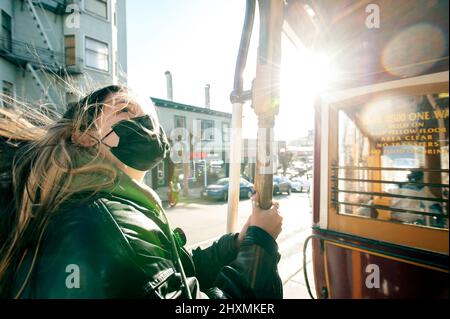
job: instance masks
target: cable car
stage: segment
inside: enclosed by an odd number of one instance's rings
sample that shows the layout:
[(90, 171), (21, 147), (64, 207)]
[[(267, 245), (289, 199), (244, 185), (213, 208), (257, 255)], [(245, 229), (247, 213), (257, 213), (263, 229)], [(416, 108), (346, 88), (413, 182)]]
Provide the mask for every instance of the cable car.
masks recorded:
[(312, 242), (314, 273), (307, 273), (304, 266), (306, 281), (312, 297), (309, 281), (314, 278), (317, 298), (449, 298), (449, 246), (448, 223), (449, 160), (448, 51), (448, 1), (349, 1), (345, 0), (316, 2), (293, 0), (288, 2), (285, 14), (286, 25), (285, 31), (292, 40), (328, 54), (335, 69), (335, 77), (328, 90), (321, 95), (316, 104), (314, 178), (313, 233), (307, 242)]
[[(247, 0), (247, 9), (236, 68), (235, 83), (231, 98), (233, 105), (233, 129), (242, 127), (242, 102), (251, 99), (258, 118), (258, 154), (268, 146), (271, 140), (259, 132), (273, 127), (278, 109), (277, 67), (280, 63), (280, 34), (284, 33), (294, 45), (329, 56), (334, 73), (326, 91), (319, 96), (315, 108), (315, 122), (312, 235), (305, 241), (303, 263), (306, 284), (311, 298), (449, 298), (449, 249), (448, 216), (449, 171), (448, 40), (448, 1), (418, 0), (398, 1), (376, 0), (371, 1), (355, 0), (317, 1), (293, 0), (286, 1), (259, 0), (260, 31), (256, 76), (250, 91), (243, 91), (242, 81), (255, 9), (255, 0)], [(266, 167), (265, 158), (258, 158), (255, 187), (260, 196), (260, 207), (270, 206), (272, 174), (262, 174), (258, 168)], [(236, 133), (231, 142), (230, 190), (237, 189), (240, 140)], [(228, 231), (236, 228), (237, 195), (231, 192), (228, 201)], [(306, 248), (312, 243), (313, 273), (308, 273), (306, 265)], [(309, 283), (314, 278), (315, 295)]]

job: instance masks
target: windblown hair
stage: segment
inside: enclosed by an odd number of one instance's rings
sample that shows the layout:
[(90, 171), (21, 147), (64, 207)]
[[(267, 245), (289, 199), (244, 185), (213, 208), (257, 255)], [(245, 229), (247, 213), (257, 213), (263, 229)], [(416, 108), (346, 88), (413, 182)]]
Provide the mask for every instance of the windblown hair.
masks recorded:
[[(74, 134), (88, 134), (96, 138), (101, 136), (97, 119), (102, 113), (104, 102), (111, 93), (128, 95), (125, 87), (113, 85), (92, 92), (78, 102), (68, 106), (66, 113), (62, 117), (42, 108), (15, 101), (12, 109), (0, 108), (0, 297), (18, 297), (25, 286), (33, 267), (32, 266), (17, 296), (9, 296), (11, 284), (14, 280), (14, 270), (19, 267), (27, 255), (32, 255), (34, 264), (45, 228), (53, 214), (68, 200), (75, 195), (85, 193), (93, 195), (108, 187), (112, 187), (116, 183), (117, 171), (104, 157), (97, 145), (93, 147), (83, 147), (71, 141)], [(82, 177), (81, 184), (78, 177)]]

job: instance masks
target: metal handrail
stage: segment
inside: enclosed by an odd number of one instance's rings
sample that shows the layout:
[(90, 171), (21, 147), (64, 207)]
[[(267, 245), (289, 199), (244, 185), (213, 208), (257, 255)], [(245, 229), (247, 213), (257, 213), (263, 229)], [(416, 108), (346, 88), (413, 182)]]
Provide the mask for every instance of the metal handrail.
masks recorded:
[(439, 198), (435, 198), (416, 196), (403, 195), (399, 194), (395, 194), (383, 192), (368, 192), (362, 191), (344, 190), (337, 188), (332, 187), (332, 189), (338, 192), (343, 193), (359, 194), (366, 195), (370, 195), (382, 197), (402, 198), (406, 199), (419, 200), (430, 201), (444, 203), (448, 203), (448, 199)]
[[(232, 127), (237, 133), (242, 128), (243, 106), (244, 102), (242, 94), (243, 92), (243, 75), (247, 60), (254, 20), (255, 12), (255, 0), (247, 0), (244, 21), (235, 69), (233, 89), (230, 96), (230, 100), (232, 104)], [(227, 232), (235, 232), (237, 227), (239, 198), (239, 183), (240, 165), (242, 137), (240, 133), (231, 135), (230, 150), (230, 166), (229, 173), (230, 179), (229, 183), (230, 191), (228, 195), (227, 218), (227, 225), (226, 223)]]
[(370, 208), (385, 210), (396, 212), (413, 214), (430, 216), (441, 217), (447, 219), (449, 219), (447, 215), (437, 213), (425, 212), (418, 211), (405, 209), (387, 206), (383, 205), (371, 204), (366, 204), (354, 203), (338, 201), (331, 201), (335, 204), (339, 204), (343, 205), (354, 206)]
[(60, 5), (66, 5), (70, 2), (74, 2), (73, 1), (67, 0), (46, 0), (48, 1), (44, 0), (32, 0), (33, 3), (35, 3), (48, 4), (48, 2), (52, 2), (57, 4)]
[(254, 21), (255, 13), (255, 0), (246, 0), (246, 9), (243, 28), (242, 27), (242, 31), (239, 49), (235, 67), (234, 81), (233, 86), (233, 90), (230, 97), (232, 103), (237, 102), (244, 102), (251, 99), (251, 91), (243, 91), (243, 83), (244, 85), (243, 76), (247, 61), (251, 38)]
[(332, 176), (331, 179), (334, 180), (348, 181), (357, 182), (378, 183), (386, 184), (405, 185), (412, 185), (423, 186), (434, 187), (449, 188), (449, 184), (432, 183), (412, 182), (406, 182), (391, 181), (381, 180), (363, 179), (347, 178), (343, 178)]
[[(76, 59), (76, 66), (67, 66), (65, 63), (65, 55), (61, 52), (54, 51), (25, 42), (17, 40), (13, 40), (3, 36), (0, 36), (0, 56), (5, 56), (11, 59), (21, 60), (19, 61), (24, 64), (28, 62), (39, 68), (45, 68), (53, 70), (58, 70), (69, 69), (72, 67), (76, 67), (77, 64), (81, 64), (83, 60), (79, 58)], [(7, 47), (3, 44), (8, 42), (9, 47)]]
[(407, 171), (414, 172), (418, 171), (433, 172), (439, 172), (448, 174), (449, 173), (449, 169), (444, 169), (424, 168), (406, 168), (386, 167), (368, 167), (348, 166), (334, 166), (333, 164), (332, 169), (335, 170), (341, 169), (366, 170), (371, 170), (380, 171), (384, 170), (391, 171)]
[(44, 8), (49, 10), (58, 14), (64, 14), (66, 9), (67, 5), (74, 3), (77, 3), (73, 0), (32, 0), (32, 3), (43, 7)]
[(64, 56), (61, 52), (57, 52), (44, 48), (36, 46), (36, 45), (21, 41), (9, 39), (9, 38), (0, 36), (0, 43), (8, 43), (8, 47), (0, 46), (0, 51), (19, 59), (43, 65), (50, 66), (64, 65)]

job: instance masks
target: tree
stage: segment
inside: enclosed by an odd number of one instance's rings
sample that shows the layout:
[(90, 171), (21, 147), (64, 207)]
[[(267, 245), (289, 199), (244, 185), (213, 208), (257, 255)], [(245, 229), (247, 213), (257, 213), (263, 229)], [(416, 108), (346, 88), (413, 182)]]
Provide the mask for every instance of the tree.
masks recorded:
[(283, 176), (285, 176), (288, 168), (291, 164), (293, 160), (294, 156), (294, 153), (283, 148), (283, 149), (280, 150), (279, 155), (279, 162), (282, 168), (283, 172)]

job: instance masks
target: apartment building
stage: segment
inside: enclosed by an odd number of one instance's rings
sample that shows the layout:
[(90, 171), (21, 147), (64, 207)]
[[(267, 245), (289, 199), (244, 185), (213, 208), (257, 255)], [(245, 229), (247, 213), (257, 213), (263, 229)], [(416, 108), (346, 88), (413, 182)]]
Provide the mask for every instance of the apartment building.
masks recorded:
[[(155, 98), (151, 98), (154, 105), (160, 122), (168, 136), (174, 149), (177, 149), (176, 143), (187, 142), (188, 148), (188, 156), (184, 161), (184, 167), (182, 164), (176, 165), (176, 175), (183, 174), (189, 181), (190, 186), (198, 186), (215, 181), (218, 178), (228, 176), (229, 162), (227, 157), (229, 148), (231, 120), (231, 113), (223, 112), (211, 109), (208, 105), (204, 107), (195, 106), (176, 102), (170, 100)], [(168, 182), (169, 158), (160, 163), (147, 177), (146, 182), (154, 188), (163, 187), (167, 186)], [(182, 157), (178, 160), (183, 161)]]
[[(127, 84), (126, 9), (125, 0), (0, 0), (0, 84), (2, 94), (30, 102), (44, 102), (63, 112), (67, 102), (78, 99), (78, 88), (85, 92), (99, 86), (114, 83)], [(2, 107), (11, 107), (8, 99), (4, 99)]]

